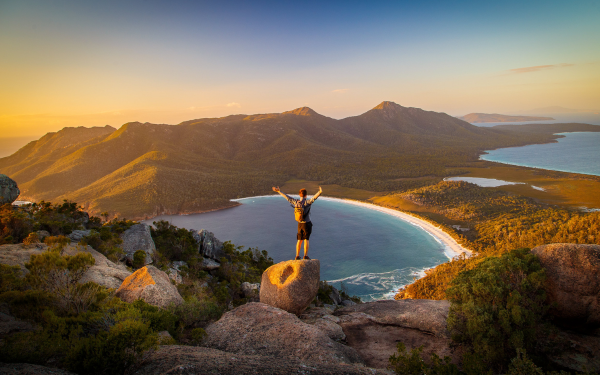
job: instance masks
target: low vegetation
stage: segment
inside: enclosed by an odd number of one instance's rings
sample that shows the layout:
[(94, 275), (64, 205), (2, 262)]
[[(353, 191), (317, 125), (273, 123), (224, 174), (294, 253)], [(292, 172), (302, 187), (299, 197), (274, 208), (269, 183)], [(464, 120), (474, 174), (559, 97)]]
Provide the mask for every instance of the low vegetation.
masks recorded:
[(443, 360), (434, 355), (428, 362), (422, 358), (422, 347), (407, 351), (403, 343), (399, 343), (398, 352), (390, 358), (390, 368), (399, 374), (463, 374), (468, 375), (491, 374), (551, 374), (555, 375), (568, 373), (557, 371), (548, 360), (560, 344), (552, 333), (554, 328), (546, 318), (547, 305), (544, 287), (545, 273), (536, 256), (531, 253), (529, 249), (516, 249), (499, 256), (488, 256), (471, 268), (458, 273), (451, 282), (446, 294), (451, 303), (448, 320), (448, 327), (452, 335), (453, 344), (461, 346), (463, 352), (462, 365), (460, 371), (447, 357)]
[(539, 245), (554, 243), (575, 243), (600, 244), (600, 212), (582, 212), (546, 205), (529, 198), (515, 195), (492, 188), (484, 188), (470, 183), (459, 181), (443, 181), (435, 185), (421, 188), (400, 194), (400, 196), (427, 207), (434, 212), (457, 222), (470, 230), (465, 232), (448, 229), (455, 239), (465, 247), (476, 252), (475, 256), (468, 258), (461, 257), (427, 271), (426, 276), (405, 287), (396, 295), (396, 299), (407, 298), (447, 299), (446, 291), (452, 281), (460, 272), (474, 268), (489, 256), (497, 256), (518, 248), (532, 248)]

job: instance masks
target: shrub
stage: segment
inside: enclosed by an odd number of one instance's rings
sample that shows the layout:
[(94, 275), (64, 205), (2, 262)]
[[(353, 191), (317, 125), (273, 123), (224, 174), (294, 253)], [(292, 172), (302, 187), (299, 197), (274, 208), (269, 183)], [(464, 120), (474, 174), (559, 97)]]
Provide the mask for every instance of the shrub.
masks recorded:
[(397, 374), (408, 375), (421, 375), (425, 374), (432, 375), (458, 375), (461, 373), (456, 365), (452, 364), (450, 358), (446, 356), (444, 359), (440, 359), (435, 353), (432, 354), (429, 366), (422, 358), (423, 345), (408, 352), (404, 343), (400, 342), (397, 345), (397, 353), (393, 354), (389, 359), (389, 368)]
[(21, 270), (19, 266), (11, 266), (3, 264), (0, 264), (0, 293), (16, 290), (22, 290), (24, 287), (24, 283), (21, 277)]
[(498, 257), (487, 257), (474, 269), (462, 272), (455, 278), (447, 292), (451, 305), (448, 320), (448, 326), (452, 333), (453, 340), (466, 345), (467, 349), (464, 359), (464, 368), (467, 373), (486, 372), (489, 368), (499, 372), (506, 371), (509, 360), (517, 355), (517, 350), (523, 349), (536, 354), (536, 337), (543, 324), (542, 320), (547, 308), (545, 304), (546, 295), (544, 289), (545, 273), (536, 256), (530, 253), (529, 249), (518, 249)]
[(100, 331), (97, 335), (84, 338), (79, 341), (68, 354), (65, 361), (71, 371), (88, 374), (99, 374), (103, 373), (112, 374), (122, 373), (129, 367), (139, 361), (146, 350), (158, 347), (158, 335), (152, 331), (148, 325), (141, 321), (133, 319), (126, 319), (113, 325), (108, 332)]
[(31, 245), (35, 244), (40, 243), (40, 241), (39, 237), (36, 232), (32, 232), (23, 240), (23, 244), (26, 245)]
[(103, 288), (94, 283), (79, 284), (82, 275), (96, 262), (91, 254), (82, 252), (72, 256), (62, 256), (56, 251), (48, 251), (41, 254), (35, 254), (30, 257), (30, 261), (24, 265), (30, 272), (25, 278), (31, 286), (37, 289), (48, 292), (57, 298), (57, 302), (64, 311), (77, 314), (87, 310), (100, 296)]
[(223, 313), (223, 309), (219, 307), (219, 305), (208, 299), (200, 300), (194, 297), (190, 297), (182, 304), (175, 306), (171, 306), (169, 310), (178, 318), (182, 329), (188, 327), (192, 327), (204, 324), (212, 320), (219, 319)]
[(146, 257), (146, 253), (142, 250), (138, 250), (134, 252), (132, 264), (135, 269), (140, 268), (144, 266), (145, 264)]
[(206, 331), (202, 328), (193, 328), (191, 332), (191, 339), (193, 344), (195, 345), (199, 345), (206, 336)]
[(25, 239), (32, 230), (33, 224), (31, 220), (26, 213), (18, 209), (13, 208), (11, 204), (5, 204), (0, 207), (0, 245), (7, 244), (18, 243)]

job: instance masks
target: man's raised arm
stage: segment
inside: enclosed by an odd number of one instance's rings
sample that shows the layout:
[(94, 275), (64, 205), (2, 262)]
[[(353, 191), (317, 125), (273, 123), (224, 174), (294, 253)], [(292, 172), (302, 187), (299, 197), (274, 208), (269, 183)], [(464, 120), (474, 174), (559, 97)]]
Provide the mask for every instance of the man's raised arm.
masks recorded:
[(278, 193), (286, 199), (290, 204), (294, 205), (297, 201), (297, 200), (280, 191), (279, 187), (272, 187), (273, 191), (277, 192)]
[(319, 186), (319, 191), (306, 203), (310, 205), (311, 204), (320, 196), (322, 192), (322, 188), (320, 187)]

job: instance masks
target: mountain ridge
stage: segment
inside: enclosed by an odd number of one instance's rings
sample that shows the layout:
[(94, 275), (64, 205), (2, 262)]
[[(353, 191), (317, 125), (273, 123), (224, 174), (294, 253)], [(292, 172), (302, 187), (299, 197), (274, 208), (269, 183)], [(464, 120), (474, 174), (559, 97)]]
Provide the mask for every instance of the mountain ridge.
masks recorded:
[(231, 206), (229, 199), (268, 193), (271, 186), (279, 185), (292, 178), (297, 178), (377, 191), (393, 190), (400, 186), (397, 178), (410, 178), (428, 175), (445, 176), (449, 169), (477, 160), (480, 150), (550, 141), (553, 136), (546, 134), (516, 135), (508, 131), (480, 128), (446, 114), (401, 106), (392, 102), (383, 102), (361, 115), (338, 120), (321, 115), (306, 106), (276, 114), (238, 115), (185, 121), (177, 125), (129, 122), (117, 129), (111, 127), (63, 129), (32, 142), (11, 156), (0, 159), (0, 171), (17, 181), (22, 192), (22, 199), (58, 201), (65, 199), (77, 201), (93, 213), (108, 211), (111, 215), (141, 218), (166, 213), (187, 213)]

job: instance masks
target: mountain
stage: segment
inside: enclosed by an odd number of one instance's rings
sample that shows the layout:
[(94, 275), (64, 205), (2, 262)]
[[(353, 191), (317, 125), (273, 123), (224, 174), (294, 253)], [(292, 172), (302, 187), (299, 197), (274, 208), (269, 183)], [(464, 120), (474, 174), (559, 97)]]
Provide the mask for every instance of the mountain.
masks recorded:
[(478, 123), (501, 122), (518, 122), (535, 121), (539, 121), (554, 120), (554, 118), (548, 117), (519, 116), (515, 116), (498, 114), (472, 113), (466, 115), (458, 118), (471, 123)]
[(282, 113), (232, 116), (191, 120), (175, 125), (130, 122), (118, 128), (66, 128), (56, 133), (50, 133), (24, 147), (10, 157), (0, 158), (0, 173), (7, 174), (19, 184), (22, 194), (20, 199), (58, 201), (66, 199), (78, 202), (94, 215), (107, 210), (111, 216), (143, 218), (164, 213), (188, 213), (233, 206), (229, 199), (269, 193), (271, 186), (282, 184), (291, 177), (377, 191), (398, 190), (403, 183), (397, 179), (431, 175), (444, 176), (452, 169), (476, 160), (481, 150), (553, 140), (552, 135), (521, 133), (477, 127), (446, 114), (404, 107), (391, 102), (384, 102), (362, 115), (337, 120), (321, 115), (306, 107)]

